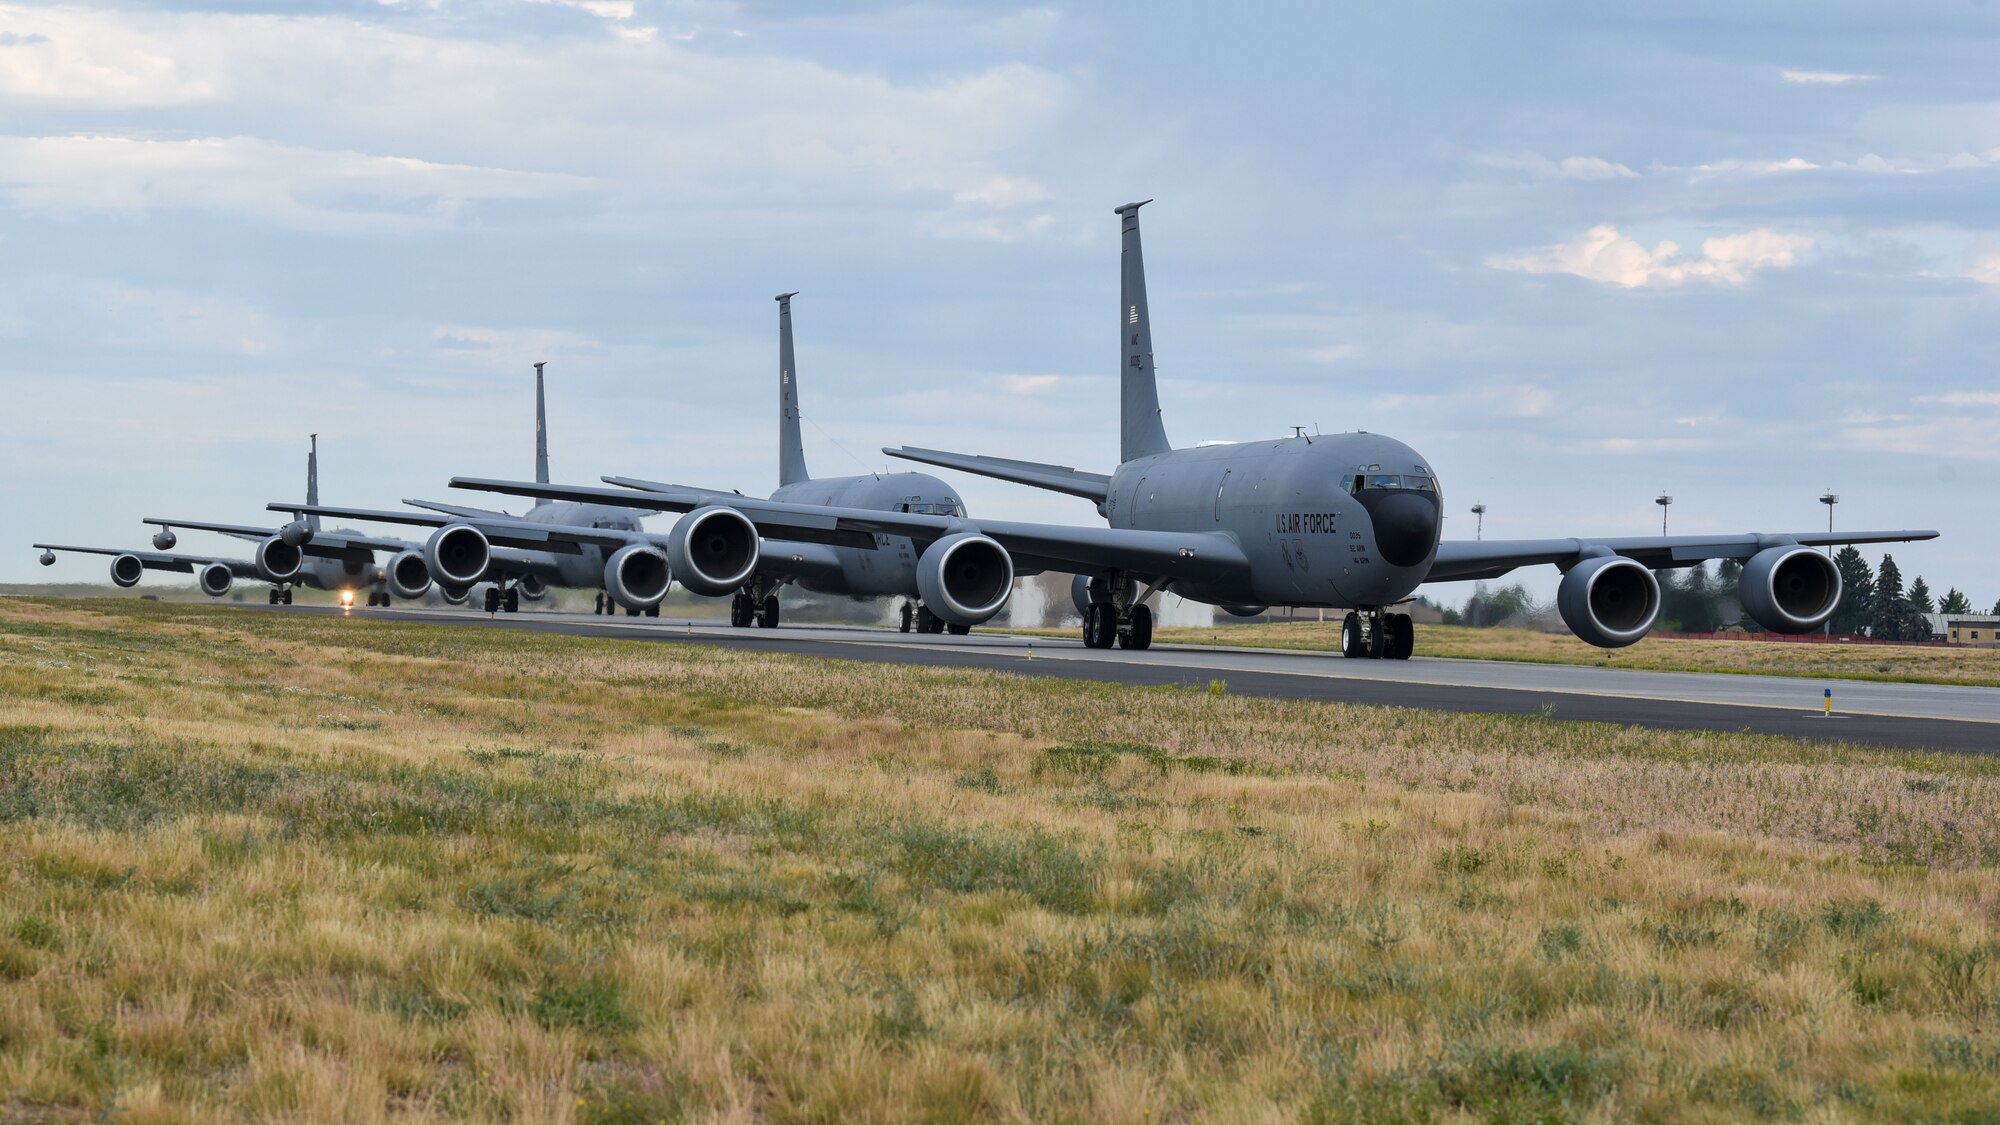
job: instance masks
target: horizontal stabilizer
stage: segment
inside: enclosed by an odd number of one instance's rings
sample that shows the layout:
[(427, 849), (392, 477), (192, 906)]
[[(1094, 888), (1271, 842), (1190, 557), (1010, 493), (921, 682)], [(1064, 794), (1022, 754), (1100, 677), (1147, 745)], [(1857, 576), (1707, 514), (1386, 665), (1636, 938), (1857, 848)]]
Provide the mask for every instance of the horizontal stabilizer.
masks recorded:
[(1073, 468), (988, 456), (962, 454), (911, 447), (883, 448), (885, 454), (903, 459), (967, 472), (1076, 496), (1102, 503), (1107, 499), (1110, 481), (1109, 475), (1081, 471)]

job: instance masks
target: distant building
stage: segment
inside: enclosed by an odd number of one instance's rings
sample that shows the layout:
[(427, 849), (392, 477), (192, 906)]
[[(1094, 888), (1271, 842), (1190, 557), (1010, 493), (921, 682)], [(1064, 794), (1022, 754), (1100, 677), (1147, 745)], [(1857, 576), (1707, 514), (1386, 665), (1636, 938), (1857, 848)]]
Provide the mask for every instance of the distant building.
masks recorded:
[(1944, 639), (1953, 644), (1993, 647), (2000, 646), (2000, 615), (1949, 615), (1943, 623)]

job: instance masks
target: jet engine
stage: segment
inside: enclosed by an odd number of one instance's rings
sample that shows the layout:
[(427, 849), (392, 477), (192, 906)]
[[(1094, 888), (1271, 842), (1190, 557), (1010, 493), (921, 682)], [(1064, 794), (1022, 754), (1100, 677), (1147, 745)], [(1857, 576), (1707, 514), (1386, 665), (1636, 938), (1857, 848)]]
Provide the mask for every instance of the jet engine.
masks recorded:
[(715, 597), (739, 591), (755, 571), (760, 558), (761, 542), (754, 523), (737, 510), (720, 506), (710, 506), (691, 511), (676, 522), (670, 534), (667, 549), (671, 575), (694, 594)]
[(177, 536), (170, 528), (162, 527), (152, 538), (152, 543), (157, 551), (170, 551), (177, 545)]
[(460, 523), (443, 526), (429, 538), (424, 549), (424, 560), (433, 579), (453, 586), (470, 587), (484, 576), (490, 563), (491, 551), (487, 537), (475, 527)]
[(1073, 604), (1079, 616), (1088, 619), (1090, 599), (1089, 594), (1090, 577), (1080, 574), (1073, 577), (1070, 590)]
[(917, 560), (916, 582), (925, 607), (948, 624), (968, 627), (982, 624), (1000, 612), (1010, 596), (1014, 578), (1011, 556), (1000, 543), (986, 536), (967, 532), (947, 536), (933, 543)]
[(546, 580), (538, 576), (532, 575), (527, 575), (522, 577), (515, 583), (521, 598), (532, 601), (539, 601), (544, 599), (549, 595), (550, 587)]
[(1746, 613), (1766, 630), (1788, 634), (1806, 633), (1824, 624), (1836, 610), (1844, 590), (1838, 569), (1829, 557), (1808, 548), (1794, 545), (1767, 548), (1754, 555), (1745, 565), (1739, 577), (1738, 595)]
[(1569, 570), (1560, 583), (1556, 602), (1561, 616), (1574, 635), (1588, 643), (1603, 648), (1625, 647), (1643, 638), (1656, 622), (1662, 603), (1660, 586), (1652, 570), (1635, 561), (1614, 555), (1605, 555), (1586, 559)]
[(137, 585), (144, 573), (144, 565), (136, 555), (123, 554), (114, 557), (110, 564), (110, 576), (114, 584), (122, 588), (129, 588)]
[(229, 567), (221, 563), (212, 562), (199, 568), (198, 573), (199, 587), (204, 594), (212, 598), (220, 598), (228, 594), (233, 586), (234, 576)]
[(311, 542), (313, 535), (312, 527), (303, 520), (294, 520), (281, 527), (278, 533), (285, 543), (295, 547), (301, 547)]
[(398, 599), (411, 600), (420, 598), (428, 591), (432, 584), (429, 567), (420, 551), (406, 550), (392, 557), (385, 568), (385, 584), (389, 593)]
[(288, 582), (297, 575), (303, 563), (303, 552), (297, 547), (286, 543), (281, 536), (273, 535), (261, 541), (255, 552), (254, 560), (261, 576), (268, 581), (276, 583)]
[(606, 560), (603, 577), (604, 587), (615, 602), (629, 609), (643, 610), (659, 604), (669, 591), (671, 570), (667, 556), (657, 549), (641, 544), (631, 544), (618, 550)]

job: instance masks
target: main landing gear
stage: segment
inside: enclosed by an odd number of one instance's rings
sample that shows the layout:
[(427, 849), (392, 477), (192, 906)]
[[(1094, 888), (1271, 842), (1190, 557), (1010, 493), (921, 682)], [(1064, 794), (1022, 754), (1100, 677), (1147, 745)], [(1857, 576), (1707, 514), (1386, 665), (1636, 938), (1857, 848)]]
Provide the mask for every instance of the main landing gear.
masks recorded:
[(520, 597), (518, 588), (510, 587), (503, 592), (499, 587), (492, 587), (487, 590), (485, 597), (485, 611), (490, 614), (495, 614), (503, 610), (508, 613), (517, 613), (519, 609)]
[(368, 596), (367, 603), (368, 608), (386, 608), (391, 607), (392, 603), (391, 595), (385, 591), (371, 591)]
[(948, 633), (955, 636), (962, 636), (970, 634), (971, 626), (948, 623), (925, 606), (904, 602), (901, 611), (901, 631), (905, 633), (934, 634)]
[(1344, 658), (1356, 658), (1409, 660), (1414, 650), (1414, 628), (1412, 618), (1406, 614), (1390, 613), (1376, 607), (1346, 614), (1341, 627), (1341, 651)]
[(733, 627), (746, 628), (756, 625), (765, 628), (776, 628), (781, 622), (781, 609), (779, 600), (775, 593), (768, 593), (760, 600), (751, 592), (741, 591), (733, 596), (731, 604), (730, 622)]
[(289, 605), (293, 603), (292, 591), (288, 588), (282, 589), (273, 587), (269, 592), (269, 605)]
[(1093, 578), (1089, 584), (1090, 601), (1083, 619), (1083, 639), (1087, 648), (1108, 649), (1114, 646), (1135, 651), (1149, 649), (1153, 633), (1153, 612), (1143, 599), (1153, 591), (1138, 592), (1130, 578), (1122, 574), (1115, 574), (1108, 578)]

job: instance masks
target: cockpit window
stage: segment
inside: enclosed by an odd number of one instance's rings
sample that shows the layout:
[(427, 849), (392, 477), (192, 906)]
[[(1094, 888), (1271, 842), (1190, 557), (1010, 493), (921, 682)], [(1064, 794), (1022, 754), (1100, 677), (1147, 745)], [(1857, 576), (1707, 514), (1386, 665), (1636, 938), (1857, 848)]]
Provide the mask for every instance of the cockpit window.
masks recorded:
[(1405, 488), (1423, 491), (1435, 491), (1435, 485), (1433, 479), (1427, 476), (1419, 475), (1405, 475), (1403, 479)]
[(1400, 476), (1391, 474), (1374, 474), (1369, 479), (1369, 487), (1379, 489), (1394, 489), (1402, 487), (1402, 480)]
[(1435, 480), (1428, 475), (1416, 474), (1375, 474), (1355, 475), (1349, 487), (1349, 492), (1357, 492), (1364, 488), (1373, 490), (1380, 489), (1384, 490), (1393, 489), (1436, 492)]
[(905, 504), (903, 510), (916, 514), (925, 514), (947, 516), (956, 516), (962, 513), (956, 501), (950, 500), (938, 501), (912, 501)]

